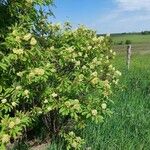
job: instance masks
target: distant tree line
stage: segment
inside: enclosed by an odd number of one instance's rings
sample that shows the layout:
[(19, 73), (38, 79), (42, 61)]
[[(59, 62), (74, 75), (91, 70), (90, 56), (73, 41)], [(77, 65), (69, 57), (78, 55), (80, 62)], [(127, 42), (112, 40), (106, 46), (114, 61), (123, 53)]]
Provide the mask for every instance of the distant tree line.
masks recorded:
[(146, 35), (150, 34), (150, 31), (142, 31), (141, 33), (142, 35)]
[[(143, 34), (141, 35), (146, 35), (150, 34), (150, 31), (142, 31), (140, 32), (130, 32), (116, 33), (111, 33), (112, 36), (116, 36), (125, 35), (132, 35), (132, 34), (136, 35)], [(97, 34), (97, 36), (105, 36), (107, 34)]]

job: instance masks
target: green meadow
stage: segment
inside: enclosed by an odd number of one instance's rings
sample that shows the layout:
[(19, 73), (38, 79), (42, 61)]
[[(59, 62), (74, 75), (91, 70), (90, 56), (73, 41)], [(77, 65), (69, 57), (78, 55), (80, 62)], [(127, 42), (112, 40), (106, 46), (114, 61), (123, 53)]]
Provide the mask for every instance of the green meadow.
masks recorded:
[(118, 43), (122, 41), (125, 42), (126, 40), (130, 40), (133, 44), (142, 44), (149, 43), (150, 41), (150, 34), (145, 35), (139, 34), (120, 34), (116, 35), (112, 35), (113, 41), (116, 43)]

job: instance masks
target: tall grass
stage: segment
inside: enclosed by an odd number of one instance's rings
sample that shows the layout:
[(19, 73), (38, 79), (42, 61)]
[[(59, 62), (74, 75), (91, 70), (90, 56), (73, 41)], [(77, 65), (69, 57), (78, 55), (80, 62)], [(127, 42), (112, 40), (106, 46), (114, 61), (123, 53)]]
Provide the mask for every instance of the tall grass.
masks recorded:
[(91, 150), (150, 150), (150, 55), (136, 55), (132, 57), (132, 61), (130, 70), (128, 72), (126, 69), (124, 56), (119, 55), (117, 58), (115, 62), (114, 61), (115, 66), (121, 70), (123, 74), (120, 83), (122, 85), (122, 89), (115, 91), (115, 95), (111, 98), (114, 102), (112, 107), (114, 112), (111, 118), (107, 118), (103, 124), (98, 125), (94, 125), (90, 122), (88, 126), (83, 132), (84, 137), (87, 141), (86, 143), (86, 147), (91, 147)]

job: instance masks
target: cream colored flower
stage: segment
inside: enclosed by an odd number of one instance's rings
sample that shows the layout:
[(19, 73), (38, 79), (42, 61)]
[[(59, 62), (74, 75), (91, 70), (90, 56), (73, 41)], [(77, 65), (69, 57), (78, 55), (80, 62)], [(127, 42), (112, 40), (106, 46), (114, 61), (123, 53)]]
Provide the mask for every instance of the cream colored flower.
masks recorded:
[(94, 64), (90, 64), (90, 69), (94, 69), (95, 67), (95, 65)]
[(32, 46), (36, 45), (37, 43), (36, 39), (33, 37), (32, 36), (30, 43)]
[(17, 75), (18, 76), (22, 77), (23, 76), (23, 72), (18, 72)]
[(118, 84), (119, 80), (118, 78), (117, 80), (113, 80), (113, 82), (116, 86)]
[(53, 93), (52, 94), (53, 99), (54, 98), (58, 96), (55, 92)]
[(17, 35), (17, 31), (15, 30), (11, 33), (15, 36)]
[(39, 68), (35, 68), (34, 71), (35, 74), (38, 75), (42, 75), (40, 76), (44, 75), (45, 72), (44, 69)]
[(101, 43), (104, 39), (104, 36), (100, 36), (99, 38), (98, 36), (98, 39)]
[(52, 107), (50, 106), (46, 109), (49, 111), (53, 110), (52, 109)]
[(74, 141), (71, 145), (72, 147), (76, 149), (78, 145), (78, 143)]
[(50, 67), (51, 65), (52, 64), (48, 63), (47, 62), (46, 67)]
[(80, 52), (77, 54), (80, 56), (82, 56), (82, 53)]
[(33, 2), (33, 0), (26, 0), (27, 3), (32, 4)]
[(85, 53), (84, 58), (87, 58), (89, 56), (86, 54)]
[(73, 47), (70, 47), (66, 49), (69, 53), (72, 53), (74, 51)]
[(44, 101), (45, 104), (49, 102), (48, 101), (46, 98)]
[(17, 35), (15, 39), (17, 42), (21, 42), (21, 38), (18, 36)]
[(98, 60), (96, 56), (92, 61), (93, 63), (97, 63)]
[(102, 109), (106, 109), (107, 108), (107, 104), (106, 103), (102, 103), (101, 105)]
[(51, 45), (50, 50), (54, 50), (55, 48), (56, 47), (52, 46)]
[(98, 73), (96, 71), (92, 73), (91, 76), (97, 77), (98, 75)]
[(96, 116), (97, 114), (97, 110), (95, 109), (94, 108), (91, 112), (93, 116)]
[(80, 100), (76, 99), (75, 98), (74, 103), (78, 104), (76, 103), (79, 103), (79, 101)]
[(82, 140), (81, 137), (76, 137), (76, 141), (79, 142)]
[(16, 86), (16, 90), (21, 90), (22, 88), (22, 86)]
[(80, 74), (79, 77), (78, 77), (80, 82), (83, 81), (84, 77), (84, 75), (82, 74)]
[(84, 65), (83, 67), (82, 65), (82, 69), (86, 69), (88, 68)]
[(65, 104), (68, 108), (69, 107), (71, 106), (71, 103), (68, 101), (66, 101)]
[(30, 73), (29, 74), (29, 78), (31, 78), (35, 76), (35, 74), (36, 73), (32, 72)]
[(122, 75), (120, 71), (117, 70), (115, 73), (119, 76), (121, 76)]
[(2, 143), (5, 144), (3, 143), (8, 143), (10, 140), (10, 136), (7, 134), (3, 134), (2, 139)]
[(92, 46), (88, 46), (87, 48), (88, 50), (92, 49)]
[(24, 92), (25, 95), (28, 96), (30, 92), (28, 92), (30, 91), (26, 89)]
[(109, 60), (106, 60), (105, 63), (108, 64), (109, 62)]
[(14, 48), (13, 51), (13, 53), (20, 55), (23, 54), (23, 49), (18, 49)]
[(42, 114), (42, 111), (39, 111), (38, 114)]
[(91, 82), (91, 83), (95, 85), (99, 82), (99, 78), (96, 77), (92, 79)]
[(97, 37), (93, 37), (95, 38), (91, 39), (95, 42), (97, 42), (98, 38), (97, 40)]
[(111, 48), (110, 53), (113, 53), (113, 50)]
[(22, 38), (26, 41), (29, 41), (31, 39), (32, 35), (33, 34), (29, 33), (27, 34)]
[(107, 55), (106, 57), (107, 61), (109, 58)]
[(11, 121), (9, 124), (9, 128), (11, 128), (11, 129), (15, 126), (15, 122)]
[(15, 121), (16, 126), (17, 125), (21, 123), (21, 120), (17, 117)]
[(114, 67), (111, 65), (109, 65), (109, 69), (112, 69)]
[(16, 107), (17, 103), (16, 102), (12, 102), (12, 106)]
[(80, 107), (81, 108), (79, 103), (77, 103), (73, 105), (72, 109), (80, 111)]
[(78, 66), (80, 66), (80, 61), (76, 61), (75, 65)]
[(75, 54), (74, 52), (72, 55), (73, 58), (76, 58), (77, 56), (76, 52)]
[(1, 101), (3, 104), (7, 102), (7, 99), (2, 99)]
[(116, 52), (113, 52), (114, 57), (116, 54)]
[(74, 136), (75, 135), (73, 131), (69, 132), (70, 137), (71, 136)]

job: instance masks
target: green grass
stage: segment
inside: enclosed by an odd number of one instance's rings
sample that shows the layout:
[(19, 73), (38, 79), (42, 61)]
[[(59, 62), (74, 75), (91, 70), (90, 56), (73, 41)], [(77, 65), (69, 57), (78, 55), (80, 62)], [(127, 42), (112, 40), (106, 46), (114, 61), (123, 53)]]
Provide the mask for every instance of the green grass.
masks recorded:
[[(84, 149), (88, 147), (92, 150), (150, 150), (150, 58), (150, 54), (145, 54), (141, 55), (135, 52), (132, 58), (131, 67), (129, 71), (126, 70), (125, 59), (125, 53), (121, 52), (123, 53), (119, 53), (116, 59), (113, 64), (122, 72), (122, 76), (120, 80), (120, 85), (122, 88), (115, 90), (112, 99), (115, 102), (111, 106), (113, 113), (112, 117), (106, 118), (104, 124), (94, 125), (93, 123), (89, 122), (87, 127), (83, 130), (82, 135), (86, 140), (86, 143)], [(58, 147), (54, 144), (51, 144), (49, 150), (65, 150), (65, 149)]]
[(135, 34), (126, 34), (124, 35), (112, 35), (112, 38), (115, 43), (118, 43), (122, 41), (125, 43), (126, 40), (130, 40), (133, 44), (138, 44), (149, 43), (150, 41), (150, 35)]
[[(132, 47), (132, 53), (135, 53), (140, 55), (143, 54), (141, 55), (146, 54), (150, 54), (150, 35), (134, 34), (126, 34), (124, 35), (112, 35), (112, 37), (111, 37), (113, 41), (113, 49), (114, 49), (120, 53), (124, 53), (126, 51), (127, 47), (127, 45), (125, 43), (126, 40), (130, 40), (132, 44), (131, 43)], [(122, 40), (123, 42), (123, 44), (119, 45), (118, 42), (119, 44)]]
[(111, 118), (107, 118), (103, 124), (99, 125), (94, 125), (90, 122), (88, 126), (83, 133), (85, 139), (87, 140), (86, 147), (91, 147), (92, 150), (149, 150), (150, 144), (150, 59), (150, 55), (134, 55), (132, 59), (131, 67), (128, 72), (125, 65), (124, 56), (123, 54), (118, 56), (114, 64), (121, 70), (123, 74), (120, 82), (123, 86), (123, 91), (119, 90), (115, 91), (115, 94), (112, 99), (113, 99), (114, 103), (112, 107), (114, 113)]

